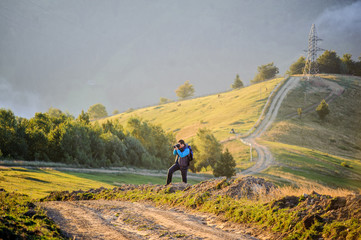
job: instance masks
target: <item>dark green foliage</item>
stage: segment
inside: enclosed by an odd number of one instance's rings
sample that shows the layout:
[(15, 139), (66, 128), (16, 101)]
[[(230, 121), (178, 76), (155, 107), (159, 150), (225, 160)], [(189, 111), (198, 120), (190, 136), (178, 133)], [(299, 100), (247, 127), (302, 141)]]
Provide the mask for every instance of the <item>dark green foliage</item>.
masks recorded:
[(214, 168), (215, 164), (221, 159), (222, 151), (222, 146), (217, 140), (209, 129), (203, 128), (204, 129), (199, 129), (195, 138), (192, 146), (194, 153), (196, 157), (194, 161), (194, 166), (196, 171), (200, 171), (204, 168), (210, 167)]
[(320, 73), (330, 73), (337, 74), (341, 73), (341, 60), (335, 51), (326, 50), (323, 54), (318, 57), (317, 62), (319, 66), (319, 69)]
[(127, 130), (129, 131), (130, 135), (134, 137), (139, 140), (149, 154), (153, 156), (159, 160), (153, 159), (155, 165), (159, 161), (160, 166), (168, 166), (172, 164), (174, 160), (173, 158), (172, 151), (171, 147), (175, 141), (174, 135), (170, 133), (166, 134), (160, 126), (151, 124), (151, 123), (141, 120), (137, 118), (129, 118), (127, 125)]
[(342, 58), (341, 59), (341, 73), (344, 74), (355, 74), (355, 63), (352, 59), (352, 55), (350, 54), (344, 54)]
[(0, 147), (3, 157), (22, 158), (26, 154), (27, 150), (27, 146), (24, 137), (25, 133), (24, 124), (25, 126), (24, 120), (20, 118), (16, 118), (11, 110), (0, 109)]
[(287, 72), (287, 74), (291, 75), (298, 74), (302, 74), (303, 72), (303, 70), (305, 66), (305, 57), (301, 56), (297, 61), (292, 64)]
[(324, 120), (326, 116), (327, 115), (328, 115), (330, 111), (328, 105), (324, 99), (323, 99), (316, 109), (316, 111), (319, 116), (321, 120)]
[(91, 119), (95, 119), (109, 116), (106, 110), (105, 106), (99, 103), (97, 104), (95, 104), (89, 107), (88, 112), (89, 116)]
[(251, 80), (251, 83), (256, 83), (260, 82), (273, 78), (279, 73), (279, 69), (275, 66), (274, 65), (273, 61), (272, 63), (267, 64), (259, 66), (258, 67), (258, 72), (253, 80)]
[(236, 89), (244, 87), (244, 85), (240, 78), (238, 74), (237, 74), (233, 84), (231, 85), (232, 89)]
[(135, 119), (129, 124), (131, 131), (131, 136), (126, 136), (122, 125), (118, 122), (112, 122), (108, 121), (100, 126), (98, 123), (90, 124), (89, 115), (83, 111), (76, 120), (72, 117), (59, 112), (58, 114), (38, 113), (30, 120), (15, 117), (11, 110), (0, 109), (0, 141), (1, 157), (9, 159), (23, 159), (32, 161), (36, 160), (57, 162), (92, 167), (131, 166), (150, 168), (167, 168), (173, 160), (172, 153), (170, 148), (175, 140), (173, 135), (166, 134), (160, 126), (154, 126), (145, 122)]
[(77, 121), (81, 122), (85, 124), (89, 124), (90, 122), (90, 120), (89, 113), (85, 113), (83, 109), (81, 113), (81, 114), (78, 116)]
[[(335, 51), (327, 50), (323, 54), (318, 57), (317, 62), (319, 69), (320, 73), (343, 74), (348, 74), (352, 75), (361, 76), (361, 57), (358, 58), (359, 61), (352, 60), (352, 55), (348, 53), (344, 54), (342, 58), (339, 57)], [(305, 65), (305, 61), (304, 57), (300, 57), (297, 62), (293, 63), (290, 67), (286, 74), (301, 74), (302, 70), (301, 67)]]
[(228, 178), (229, 178), (235, 175), (236, 171), (235, 169), (236, 165), (236, 163), (228, 149), (225, 149), (227, 150), (223, 153), (222, 153), (221, 157), (216, 163), (213, 170), (213, 175), (216, 177), (225, 176)]

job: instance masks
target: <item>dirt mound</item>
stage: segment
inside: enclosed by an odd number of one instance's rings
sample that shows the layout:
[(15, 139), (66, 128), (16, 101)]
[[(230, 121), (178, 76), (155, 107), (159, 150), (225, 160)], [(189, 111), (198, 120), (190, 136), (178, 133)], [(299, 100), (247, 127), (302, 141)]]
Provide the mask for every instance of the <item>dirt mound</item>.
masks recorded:
[(41, 199), (40, 201), (65, 201), (88, 200), (95, 199), (95, 196), (100, 195), (105, 191), (109, 199), (113, 193), (125, 192), (136, 189), (142, 191), (160, 192), (161, 190), (165, 193), (173, 193), (177, 191), (185, 191), (185, 196), (197, 193), (207, 193), (212, 196), (228, 196), (237, 199), (243, 198), (244, 197), (250, 199), (256, 199), (261, 195), (267, 194), (275, 187), (272, 183), (260, 178), (250, 176), (244, 177), (231, 179), (221, 178), (204, 181), (198, 184), (192, 185), (181, 183), (170, 184), (166, 186), (162, 185), (139, 185), (125, 184), (121, 186), (110, 189), (101, 188), (97, 189), (92, 189), (85, 191), (80, 190), (71, 192), (66, 191), (58, 192), (52, 192), (47, 196)]
[[(270, 199), (274, 198), (274, 193), (277, 193), (277, 188), (271, 183), (261, 178), (249, 176), (231, 179), (221, 178), (206, 181), (193, 185), (179, 183), (168, 185), (124, 185), (110, 189), (101, 188), (87, 191), (61, 192), (54, 192), (40, 201), (50, 201), (59, 200), (63, 201), (74, 200), (149, 200), (162, 203), (166, 202), (172, 206), (182, 206), (196, 209), (208, 204), (219, 204), (216, 199), (220, 198), (228, 202), (239, 199), (250, 199), (244, 207), (244, 211), (235, 211), (224, 205), (212, 209), (212, 213), (221, 214), (229, 214), (229, 218), (243, 223), (243, 217), (248, 223), (261, 221), (270, 224), (266, 229), (274, 231), (282, 231), (282, 238), (294, 233), (295, 239), (304, 238), (307, 234), (307, 239), (345, 239), (346, 235), (350, 239), (357, 239), (361, 234), (361, 195), (351, 195), (333, 198), (328, 195), (324, 195), (314, 192), (300, 196), (288, 196), (268, 202), (264, 202), (268, 195)], [(255, 204), (246, 205), (250, 202)]]
[[(316, 223), (320, 229), (317, 230), (320, 232), (324, 224), (334, 222), (332, 221), (345, 222), (351, 219), (361, 219), (361, 195), (350, 195), (343, 197), (337, 197), (333, 198), (328, 195), (322, 195), (315, 192), (309, 195), (305, 194), (302, 197), (288, 196), (273, 202), (270, 206), (274, 209), (275, 212), (284, 208), (291, 212), (297, 212), (298, 221), (301, 221), (305, 228), (308, 229)], [(333, 233), (337, 236), (342, 236), (344, 235), (343, 231), (348, 231), (348, 228), (335, 228)]]

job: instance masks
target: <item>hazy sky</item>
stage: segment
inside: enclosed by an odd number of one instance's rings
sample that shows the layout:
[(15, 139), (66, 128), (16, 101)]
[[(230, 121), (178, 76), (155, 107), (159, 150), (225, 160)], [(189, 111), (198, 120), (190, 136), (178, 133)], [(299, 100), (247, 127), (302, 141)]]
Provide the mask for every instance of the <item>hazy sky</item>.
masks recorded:
[(354, 60), (361, 55), (361, 1), (311, 0), (243, 0), (232, 1), (206, 0), (128, 0), (0, 0), (0, 108), (10, 108), (16, 115), (29, 118), (36, 112), (45, 112), (52, 106), (77, 116), (82, 109), (86, 111), (92, 104), (103, 103), (111, 114), (116, 108), (120, 111), (158, 103), (160, 96), (176, 100), (174, 89), (188, 80), (195, 86), (196, 96), (228, 90), (237, 73), (247, 85), (254, 76), (259, 65), (273, 62), (280, 68), (280, 74), (284, 74), (290, 64), (304, 54), (303, 50), (307, 48), (307, 40), (311, 25), (315, 22), (318, 35), (325, 40), (319, 44), (322, 49), (336, 50), (341, 57), (344, 53), (352, 53)]

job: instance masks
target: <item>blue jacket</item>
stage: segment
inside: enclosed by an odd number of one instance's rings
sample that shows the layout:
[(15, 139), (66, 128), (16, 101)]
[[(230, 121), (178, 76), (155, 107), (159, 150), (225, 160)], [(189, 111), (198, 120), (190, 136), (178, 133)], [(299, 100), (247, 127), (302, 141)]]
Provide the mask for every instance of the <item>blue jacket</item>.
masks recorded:
[(185, 167), (189, 165), (189, 160), (188, 156), (190, 153), (190, 149), (189, 151), (188, 145), (185, 145), (184, 150), (182, 151), (178, 149), (179, 150), (175, 150), (174, 148), (173, 155), (178, 155), (176, 162), (177, 163), (182, 167)]

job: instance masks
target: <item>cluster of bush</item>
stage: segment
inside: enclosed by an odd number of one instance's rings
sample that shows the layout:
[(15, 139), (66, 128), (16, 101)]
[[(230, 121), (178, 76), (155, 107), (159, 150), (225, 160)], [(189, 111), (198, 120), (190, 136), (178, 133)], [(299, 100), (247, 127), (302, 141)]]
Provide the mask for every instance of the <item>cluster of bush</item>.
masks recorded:
[(58, 112), (57, 114), (43, 113), (36, 113), (34, 117), (30, 119), (16, 117), (11, 110), (0, 109), (0, 150), (2, 154), (2, 158), (35, 161), (47, 161), (94, 167), (127, 166), (139, 167), (152, 169), (168, 167), (173, 160), (172, 153), (170, 148), (175, 140), (173, 134), (167, 134), (158, 126), (153, 125), (136, 118), (130, 119), (127, 124), (127, 131), (125, 131), (122, 125), (118, 122), (107, 122), (102, 124), (94, 123), (90, 123), (88, 114), (83, 112), (77, 118)]
[[(326, 50), (323, 54), (318, 57), (316, 63), (318, 64), (320, 73), (341, 74), (346, 74), (358, 76), (361, 76), (361, 56), (358, 57), (358, 61), (354, 61), (351, 54), (344, 54), (342, 58), (339, 57), (335, 51), (330, 50)], [(291, 75), (296, 74), (302, 74), (305, 66), (305, 57), (302, 56), (295, 62), (291, 65), (287, 73)]]
[[(173, 149), (172, 147), (176, 140), (173, 133), (166, 133), (161, 127), (135, 117), (129, 118), (125, 128), (117, 121), (108, 121), (102, 124), (95, 122), (90, 122), (88, 114), (83, 112), (76, 119), (72, 116), (64, 114), (60, 111), (44, 113), (36, 113), (34, 117), (30, 119), (16, 117), (11, 110), (0, 109), (0, 158), (34, 161), (49, 161), (89, 167), (137, 167), (151, 169), (165, 169), (174, 163)], [(222, 146), (208, 129), (199, 129), (197, 135), (192, 143), (196, 156), (190, 167), (190, 171), (197, 172), (207, 170), (212, 171), (217, 176), (231, 176), (235, 174), (235, 161), (227, 149), (223, 154)]]

